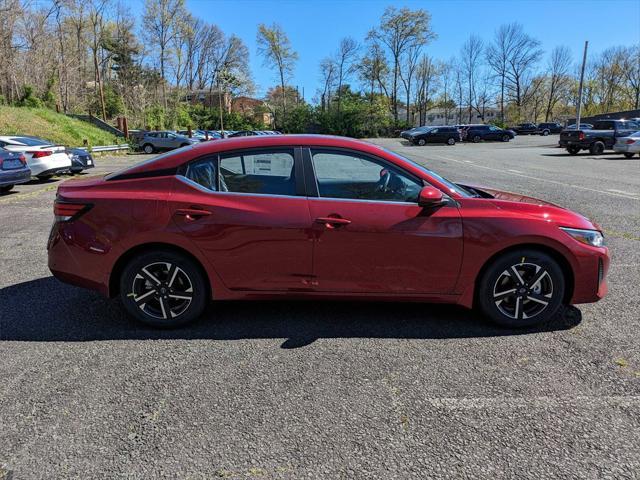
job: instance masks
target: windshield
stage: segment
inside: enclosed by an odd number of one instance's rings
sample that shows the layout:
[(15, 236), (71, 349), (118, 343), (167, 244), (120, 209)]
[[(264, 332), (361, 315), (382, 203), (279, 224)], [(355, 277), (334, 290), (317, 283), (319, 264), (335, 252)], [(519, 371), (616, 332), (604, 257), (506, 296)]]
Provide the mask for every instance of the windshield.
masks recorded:
[(409, 163), (426, 172), (430, 176), (434, 178), (444, 185), (448, 188), (450, 192), (459, 194), (464, 197), (476, 197), (478, 196), (462, 187), (446, 179), (433, 171), (422, 165), (404, 156), (392, 151), (387, 149), (382, 149), (392, 155)]

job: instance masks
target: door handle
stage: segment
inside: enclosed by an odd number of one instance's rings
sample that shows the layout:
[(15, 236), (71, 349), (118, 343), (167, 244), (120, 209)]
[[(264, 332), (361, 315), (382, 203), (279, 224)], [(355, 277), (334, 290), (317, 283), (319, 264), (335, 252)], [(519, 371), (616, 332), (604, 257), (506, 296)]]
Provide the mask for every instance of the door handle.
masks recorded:
[(317, 217), (314, 222), (324, 224), (326, 228), (331, 229), (337, 228), (339, 227), (348, 225), (352, 223), (350, 220), (344, 218), (338, 217), (333, 217), (331, 216), (327, 217)]
[(175, 215), (180, 216), (184, 216), (188, 220), (196, 220), (200, 218), (208, 216), (212, 214), (210, 211), (202, 209), (188, 208), (186, 209), (178, 209), (175, 211)]

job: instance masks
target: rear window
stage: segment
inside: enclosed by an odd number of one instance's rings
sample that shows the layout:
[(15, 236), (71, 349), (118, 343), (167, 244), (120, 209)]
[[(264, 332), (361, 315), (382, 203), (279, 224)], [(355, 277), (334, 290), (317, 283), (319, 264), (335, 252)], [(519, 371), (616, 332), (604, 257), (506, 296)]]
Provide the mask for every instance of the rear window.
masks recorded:
[(52, 145), (52, 142), (39, 138), (33, 137), (13, 137), (9, 139), (24, 145), (31, 146)]

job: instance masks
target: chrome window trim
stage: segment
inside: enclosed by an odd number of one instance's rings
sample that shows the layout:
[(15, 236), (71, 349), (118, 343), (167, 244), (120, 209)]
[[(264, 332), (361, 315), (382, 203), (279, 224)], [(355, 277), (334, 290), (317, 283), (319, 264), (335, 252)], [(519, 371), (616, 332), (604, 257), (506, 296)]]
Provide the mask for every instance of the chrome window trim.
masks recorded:
[(284, 198), (301, 199), (305, 199), (309, 197), (300, 195), (290, 195), (268, 194), (259, 193), (237, 192), (225, 192), (210, 190), (197, 183), (181, 174), (174, 176), (179, 180), (200, 190), (205, 193), (219, 195), (229, 195), (252, 196), (267, 197)]

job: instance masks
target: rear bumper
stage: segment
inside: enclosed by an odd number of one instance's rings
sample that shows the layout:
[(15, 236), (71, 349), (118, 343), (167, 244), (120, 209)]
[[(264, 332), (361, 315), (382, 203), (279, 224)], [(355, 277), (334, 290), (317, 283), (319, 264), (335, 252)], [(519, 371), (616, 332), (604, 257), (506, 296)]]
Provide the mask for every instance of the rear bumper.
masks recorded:
[(71, 160), (66, 153), (58, 153), (45, 157), (28, 159), (28, 165), (31, 170), (32, 176), (51, 175), (67, 170), (71, 167)]
[(634, 145), (620, 145), (616, 144), (613, 148), (614, 151), (620, 153), (639, 153), (640, 151), (640, 146)]
[(0, 170), (0, 186), (3, 186), (19, 184), (27, 182), (31, 179), (31, 170), (28, 168), (20, 168), (22, 169), (10, 170)]

